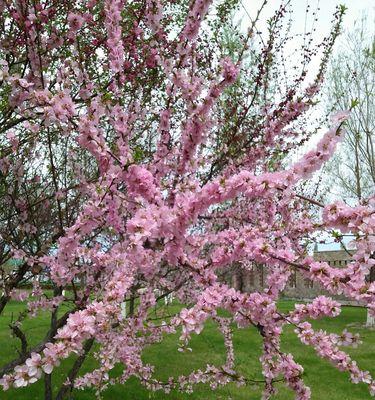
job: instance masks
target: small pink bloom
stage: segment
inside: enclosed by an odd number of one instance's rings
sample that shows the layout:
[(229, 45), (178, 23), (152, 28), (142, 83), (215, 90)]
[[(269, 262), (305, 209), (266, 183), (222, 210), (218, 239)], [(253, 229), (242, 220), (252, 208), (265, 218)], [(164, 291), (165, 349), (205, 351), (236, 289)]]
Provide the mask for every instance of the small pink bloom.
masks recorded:
[(331, 116), (331, 120), (333, 124), (340, 124), (349, 118), (349, 117), (351, 113), (349, 110), (342, 110), (344, 111), (339, 111), (334, 114)]

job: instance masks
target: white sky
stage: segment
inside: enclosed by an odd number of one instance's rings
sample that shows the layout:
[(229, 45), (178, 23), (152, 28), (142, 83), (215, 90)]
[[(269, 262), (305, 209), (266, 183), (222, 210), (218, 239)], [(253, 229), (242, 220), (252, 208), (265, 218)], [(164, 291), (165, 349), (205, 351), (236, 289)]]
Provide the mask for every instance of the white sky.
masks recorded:
[[(328, 33), (332, 16), (335, 11), (335, 7), (339, 4), (344, 4), (348, 7), (344, 20), (344, 28), (347, 29), (352, 27), (355, 20), (359, 18), (362, 14), (364, 12), (369, 15), (369, 21), (374, 22), (375, 0), (291, 0), (291, 4), (294, 14), (295, 31), (303, 32), (305, 24), (305, 14), (306, 6), (309, 5), (311, 10), (315, 10), (320, 6), (318, 25), (317, 23), (318, 31), (323, 35)], [(263, 2), (263, 0), (242, 0), (243, 6), (251, 17), (254, 18), (258, 9)], [(273, 11), (281, 5), (282, 1), (280, 0), (268, 0), (268, 4), (264, 8), (262, 22), (273, 15)], [(242, 10), (242, 13), (244, 20), (248, 19), (244, 10)], [(309, 22), (311, 26), (311, 18)]]
[[(291, 0), (289, 8), (293, 12), (292, 17), (293, 21), (291, 31), (291, 35), (302, 34), (306, 31), (310, 31), (313, 25), (317, 29), (313, 37), (316, 43), (321, 42), (323, 38), (328, 35), (331, 29), (333, 16), (338, 4), (345, 4), (348, 8), (345, 14), (342, 27), (343, 31), (353, 30), (354, 22), (366, 14), (369, 32), (375, 33), (375, 0)], [(263, 0), (241, 0), (242, 6), (237, 17), (242, 21), (243, 30), (250, 26), (250, 17), (254, 19), (258, 10), (263, 2)], [(261, 32), (266, 32), (267, 21), (275, 12), (285, 0), (268, 0), (268, 1), (261, 14), (257, 27)], [(296, 48), (300, 48), (301, 42), (296, 39), (288, 42), (285, 48), (286, 55), (293, 54)], [(319, 58), (315, 58), (311, 63), (309, 69), (309, 75), (314, 78), (319, 66)], [(339, 52), (340, 44), (344, 44), (344, 35), (341, 35), (337, 41), (334, 49)], [(313, 13), (315, 10), (318, 20), (314, 22)], [(306, 14), (306, 9), (309, 4), (309, 14)]]
[[(343, 31), (349, 31), (353, 29), (355, 21), (360, 19), (366, 13), (369, 32), (375, 33), (375, 0), (291, 0), (289, 8), (293, 12), (292, 17), (293, 21), (291, 31), (293, 35), (303, 33), (310, 30), (314, 24), (316, 31), (314, 37), (315, 42), (320, 42), (324, 36), (328, 35), (332, 26), (332, 21), (337, 5), (341, 4), (345, 4), (348, 8), (345, 14), (342, 27)], [(245, 31), (250, 24), (250, 17), (254, 19), (258, 10), (263, 2), (263, 0), (241, 0), (242, 7), (237, 17), (242, 20), (242, 25)], [(286, 1), (278, 0), (268, 0), (268, 1), (261, 14), (257, 27), (262, 32), (266, 32), (267, 21), (281, 5)], [(286, 53), (292, 54), (295, 49), (300, 47), (301, 42), (290, 40), (285, 49)], [(319, 66), (319, 59), (317, 58), (310, 63), (309, 73), (313, 77)], [(336, 51), (339, 51), (340, 43), (344, 45), (344, 35), (341, 35), (337, 41), (335, 47)], [(318, 19), (315, 23), (313, 20), (313, 15), (314, 10)], [(308, 15), (306, 9), (308, 5), (310, 6)]]

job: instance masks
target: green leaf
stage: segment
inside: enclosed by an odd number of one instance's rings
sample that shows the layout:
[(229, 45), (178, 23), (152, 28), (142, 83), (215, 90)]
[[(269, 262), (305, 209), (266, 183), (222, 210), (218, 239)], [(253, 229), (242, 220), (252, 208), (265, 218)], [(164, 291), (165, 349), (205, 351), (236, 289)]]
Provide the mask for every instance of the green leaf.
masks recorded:
[(354, 98), (356, 99), (352, 99), (351, 102), (350, 109), (352, 109), (359, 105), (359, 101), (358, 98)]
[(135, 162), (139, 162), (143, 160), (144, 156), (144, 152), (142, 148), (138, 146), (133, 150), (133, 158)]

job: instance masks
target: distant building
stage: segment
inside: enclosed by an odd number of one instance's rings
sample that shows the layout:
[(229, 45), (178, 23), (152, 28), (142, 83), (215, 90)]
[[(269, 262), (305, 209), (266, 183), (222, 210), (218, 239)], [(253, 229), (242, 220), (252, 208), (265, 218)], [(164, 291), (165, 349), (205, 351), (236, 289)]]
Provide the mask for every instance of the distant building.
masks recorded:
[(339, 267), (344, 267), (351, 261), (353, 250), (346, 250), (343, 249), (339, 250), (318, 251), (314, 251), (314, 252), (313, 256), (316, 261), (323, 261), (327, 262), (330, 266)]
[[(298, 271), (294, 271), (289, 280), (289, 282), (283, 293), (285, 297), (300, 298), (313, 298), (320, 295), (327, 294), (331, 295), (319, 284), (303, 277)], [(341, 249), (342, 250), (333, 250), (319, 251), (315, 250), (312, 257), (317, 261), (326, 261), (330, 266), (338, 268), (342, 267), (343, 269), (351, 260), (353, 251)], [(346, 296), (333, 296), (333, 297), (344, 300)]]
[[(251, 268), (247, 269), (236, 265), (230, 279), (233, 287), (238, 290), (245, 292), (261, 291), (265, 288), (267, 271), (263, 265), (255, 264)], [(290, 277), (283, 294), (286, 297), (301, 299), (310, 299), (323, 294), (328, 294), (319, 284), (303, 277), (300, 272), (294, 270)], [(316, 261), (324, 261), (333, 267), (345, 267), (351, 260), (352, 249), (347, 251), (342, 249), (340, 250), (335, 250), (319, 251), (315, 250), (313, 256)], [(345, 300), (345, 296), (335, 296), (335, 298)]]

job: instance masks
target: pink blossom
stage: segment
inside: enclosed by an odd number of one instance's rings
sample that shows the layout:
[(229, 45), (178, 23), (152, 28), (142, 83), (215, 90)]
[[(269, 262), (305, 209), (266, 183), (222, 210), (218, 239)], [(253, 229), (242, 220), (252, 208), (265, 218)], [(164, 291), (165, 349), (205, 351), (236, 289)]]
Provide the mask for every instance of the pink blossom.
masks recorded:
[(68, 17), (68, 21), (70, 29), (75, 32), (76, 31), (78, 31), (82, 26), (84, 22), (84, 18), (79, 14), (73, 13), (69, 13)]
[(336, 124), (340, 124), (349, 118), (351, 113), (349, 110), (345, 110), (343, 111), (339, 111), (332, 115), (331, 118), (331, 122), (336, 125)]

